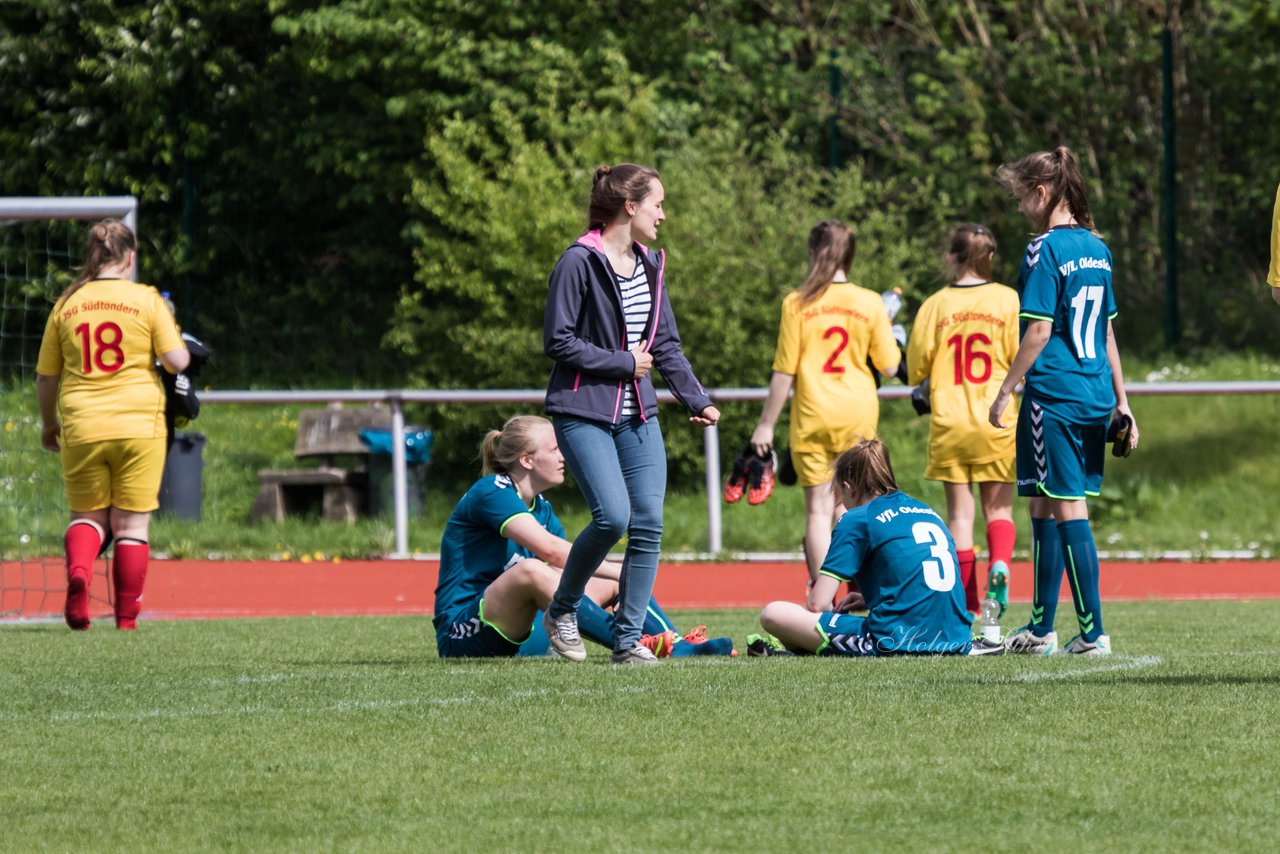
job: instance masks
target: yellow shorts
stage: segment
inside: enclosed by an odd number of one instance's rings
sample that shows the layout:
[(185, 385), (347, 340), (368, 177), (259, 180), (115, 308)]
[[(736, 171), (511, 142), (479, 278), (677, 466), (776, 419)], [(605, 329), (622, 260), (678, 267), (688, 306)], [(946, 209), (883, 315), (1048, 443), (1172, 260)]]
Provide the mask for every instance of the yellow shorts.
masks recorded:
[(1012, 455), (1006, 458), (974, 465), (956, 464), (939, 466), (929, 462), (924, 473), (925, 479), (952, 483), (967, 483), (996, 482), (1013, 483), (1015, 479), (1014, 467), (1015, 459)]
[(86, 512), (112, 507), (131, 512), (149, 512), (158, 508), (158, 496), (166, 454), (166, 438), (116, 439), (63, 447), (60, 453), (69, 507), (73, 512)]
[(804, 487), (820, 486), (828, 483), (834, 478), (834, 462), (838, 454), (832, 454), (824, 450), (803, 452), (793, 450), (791, 452), (792, 461), (797, 477), (797, 483)]

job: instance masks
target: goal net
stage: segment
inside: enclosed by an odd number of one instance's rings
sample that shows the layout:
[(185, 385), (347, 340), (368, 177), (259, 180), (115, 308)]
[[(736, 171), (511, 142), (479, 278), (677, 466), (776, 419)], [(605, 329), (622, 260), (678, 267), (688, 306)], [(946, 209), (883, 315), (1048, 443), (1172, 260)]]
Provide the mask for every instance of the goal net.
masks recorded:
[[(83, 221), (112, 217), (122, 218), (136, 231), (137, 200), (132, 197), (67, 198), (0, 198), (0, 621), (52, 618), (62, 613), (66, 584), (62, 539), (68, 518), (58, 455), (43, 451), (40, 444), (40, 418), (35, 396), (35, 369), (45, 321), (57, 295), (74, 278), (87, 231)], [(98, 617), (111, 611), (107, 560), (98, 561), (90, 589), (92, 617)]]

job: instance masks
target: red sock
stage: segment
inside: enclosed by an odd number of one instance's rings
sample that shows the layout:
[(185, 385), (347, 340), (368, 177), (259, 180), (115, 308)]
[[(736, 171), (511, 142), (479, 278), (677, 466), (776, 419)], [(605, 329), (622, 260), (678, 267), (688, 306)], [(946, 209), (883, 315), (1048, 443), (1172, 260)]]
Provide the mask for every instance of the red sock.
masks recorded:
[(113, 571), (116, 598), (115, 609), (116, 624), (118, 629), (127, 630), (136, 630), (136, 620), (140, 611), (140, 605), (149, 559), (149, 544), (145, 541), (129, 538), (122, 538), (116, 542), (114, 552)]
[(1011, 564), (1013, 550), (1016, 539), (1016, 529), (1014, 523), (1010, 520), (996, 520), (987, 524), (986, 532), (990, 562), (1002, 561), (1007, 565)]
[(102, 543), (103, 533), (97, 523), (87, 519), (74, 521), (69, 525), (64, 536), (64, 548), (66, 556), (67, 584), (67, 596), (64, 611), (64, 616), (68, 626), (75, 630), (83, 630), (90, 627), (88, 594), (94, 562)]
[(958, 550), (957, 554), (959, 561), (960, 577), (962, 585), (965, 591), (966, 607), (971, 613), (979, 613), (977, 578), (975, 573), (976, 559), (975, 551), (971, 548), (964, 550)]

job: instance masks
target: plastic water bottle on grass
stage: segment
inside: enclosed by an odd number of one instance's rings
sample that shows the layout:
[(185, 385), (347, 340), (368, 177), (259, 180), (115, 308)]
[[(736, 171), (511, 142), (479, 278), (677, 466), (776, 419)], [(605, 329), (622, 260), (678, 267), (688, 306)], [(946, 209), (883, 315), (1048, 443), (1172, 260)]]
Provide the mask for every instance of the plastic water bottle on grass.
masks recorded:
[(980, 621), (981, 636), (990, 642), (998, 643), (1002, 640), (1001, 627), (999, 623), (1000, 615), (1000, 604), (998, 600), (992, 597), (987, 597), (982, 601)]

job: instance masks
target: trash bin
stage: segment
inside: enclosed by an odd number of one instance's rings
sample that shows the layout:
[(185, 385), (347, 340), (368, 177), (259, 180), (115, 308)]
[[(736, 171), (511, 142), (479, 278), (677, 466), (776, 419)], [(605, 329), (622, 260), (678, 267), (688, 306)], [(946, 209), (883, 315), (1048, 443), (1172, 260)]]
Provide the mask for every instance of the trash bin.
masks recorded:
[[(392, 515), (394, 511), (394, 486), (392, 434), (390, 430), (364, 429), (359, 432), (360, 441), (370, 450), (369, 473), (370, 511), (372, 515)], [(421, 516), (423, 511), (427, 469), (433, 437), (432, 431), (421, 427), (405, 426), (403, 438), (405, 449), (407, 506), (409, 516)]]
[(197, 432), (176, 432), (165, 461), (159, 495), (159, 512), (196, 521), (201, 520), (203, 452), (207, 437)]

